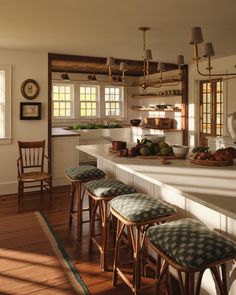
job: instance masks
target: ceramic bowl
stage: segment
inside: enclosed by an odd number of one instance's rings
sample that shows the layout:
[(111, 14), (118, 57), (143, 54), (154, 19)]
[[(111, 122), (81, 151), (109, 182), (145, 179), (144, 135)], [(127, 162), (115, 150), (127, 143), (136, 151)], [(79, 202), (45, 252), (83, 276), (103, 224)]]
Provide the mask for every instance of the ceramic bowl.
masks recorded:
[(165, 137), (164, 135), (150, 134), (146, 134), (142, 137), (145, 138), (148, 140), (152, 141), (153, 143), (157, 143), (163, 141), (165, 141)]
[(179, 145), (173, 145), (172, 148), (173, 152), (175, 156), (175, 157), (180, 158), (185, 158), (187, 155), (189, 150), (189, 146)]

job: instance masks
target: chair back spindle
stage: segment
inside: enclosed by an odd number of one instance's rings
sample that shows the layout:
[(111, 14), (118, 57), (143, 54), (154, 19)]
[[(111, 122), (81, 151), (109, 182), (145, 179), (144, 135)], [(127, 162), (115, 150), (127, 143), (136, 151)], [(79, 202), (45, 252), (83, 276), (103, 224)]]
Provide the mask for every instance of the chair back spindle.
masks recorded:
[(21, 166), (21, 171), (23, 174), (24, 170), (24, 169), (31, 168), (40, 168), (41, 171), (43, 171), (44, 165), (44, 159), (45, 143), (45, 139), (44, 141), (32, 142), (31, 143), (25, 142), (19, 142), (19, 147), (20, 157), (22, 161)]

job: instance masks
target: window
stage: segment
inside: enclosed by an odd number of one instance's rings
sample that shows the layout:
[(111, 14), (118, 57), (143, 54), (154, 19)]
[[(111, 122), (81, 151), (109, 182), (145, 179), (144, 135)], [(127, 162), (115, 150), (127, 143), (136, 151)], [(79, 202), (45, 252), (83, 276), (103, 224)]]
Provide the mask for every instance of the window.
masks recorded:
[(53, 104), (53, 117), (56, 118), (73, 118), (73, 99), (74, 101), (73, 95), (74, 97), (73, 89), (73, 85), (65, 84), (53, 84), (53, 92), (52, 96)]
[(0, 136), (1, 142), (4, 141), (4, 143), (10, 143), (11, 131), (11, 66), (9, 65), (0, 65)]
[(86, 120), (111, 117), (112, 119), (116, 118), (120, 118), (124, 116), (125, 108), (125, 97), (126, 93), (122, 86), (115, 87), (115, 86), (105, 84), (104, 82), (96, 83), (84, 82), (84, 80), (61, 82), (55, 79), (52, 84), (52, 118), (56, 124), (66, 120), (72, 124), (76, 120)]
[(121, 116), (122, 112), (123, 98), (123, 91), (122, 87), (118, 87), (106, 86), (105, 89), (105, 116)]
[(80, 87), (80, 94), (79, 98), (80, 104), (80, 116), (83, 117), (94, 117), (98, 116), (98, 90), (99, 90), (98, 86), (82, 85)]
[(223, 80), (214, 80), (212, 81), (200, 81), (200, 140), (201, 144), (206, 144), (205, 136), (223, 136)]

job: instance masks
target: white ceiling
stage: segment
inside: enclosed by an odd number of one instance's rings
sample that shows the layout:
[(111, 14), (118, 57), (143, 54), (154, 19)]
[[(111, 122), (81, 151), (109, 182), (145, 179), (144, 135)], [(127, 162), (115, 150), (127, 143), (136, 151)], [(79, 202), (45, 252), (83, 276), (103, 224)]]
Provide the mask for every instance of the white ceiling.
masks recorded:
[(53, 53), (58, 53), (105, 57), (112, 56), (119, 58), (140, 59), (142, 51), (142, 34), (137, 28), (141, 26), (150, 26), (151, 30), (147, 32), (147, 47), (153, 49), (153, 57), (155, 61), (175, 62), (177, 54), (184, 54), (187, 62), (191, 62), (193, 48), (188, 43), (190, 28), (196, 26), (202, 27), (205, 42), (213, 41), (217, 57), (236, 54), (236, 0), (167, 0), (163, 1), (157, 0), (95, 0), (0, 0), (1, 7), (0, 12), (0, 48), (9, 48), (39, 50), (43, 50)]

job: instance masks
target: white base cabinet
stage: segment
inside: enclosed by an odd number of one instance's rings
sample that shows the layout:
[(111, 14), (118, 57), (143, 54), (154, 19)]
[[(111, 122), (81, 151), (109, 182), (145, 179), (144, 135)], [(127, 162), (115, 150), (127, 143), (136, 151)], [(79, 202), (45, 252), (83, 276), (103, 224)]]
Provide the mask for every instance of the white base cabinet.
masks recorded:
[(53, 137), (52, 140), (52, 164), (53, 186), (57, 186), (64, 185), (68, 184), (68, 181), (65, 175), (65, 170), (70, 167), (79, 165), (79, 152), (76, 148), (76, 147), (79, 143), (79, 136), (67, 136), (63, 137)]

